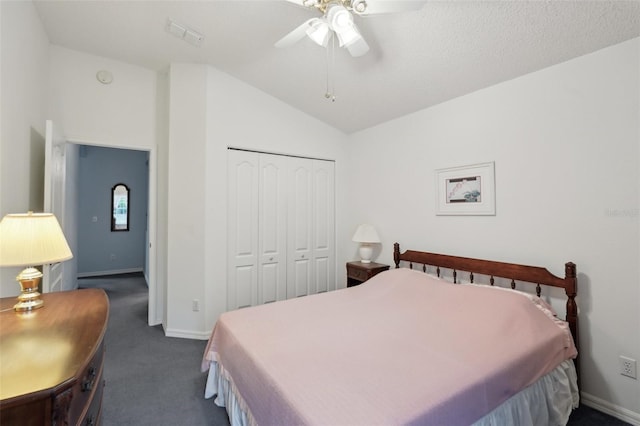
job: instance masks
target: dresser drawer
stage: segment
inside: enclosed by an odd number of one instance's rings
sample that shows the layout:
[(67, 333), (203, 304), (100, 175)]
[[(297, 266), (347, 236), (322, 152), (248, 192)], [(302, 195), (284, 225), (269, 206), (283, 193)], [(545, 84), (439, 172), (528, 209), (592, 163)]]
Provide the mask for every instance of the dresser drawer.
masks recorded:
[(104, 355), (104, 342), (102, 342), (98, 348), (94, 356), (83, 371), (78, 380), (72, 388), (72, 397), (69, 412), (69, 417), (71, 424), (75, 424), (78, 420), (87, 416), (88, 408), (95, 399), (101, 397), (103, 384), (102, 381), (102, 375)]
[(98, 426), (101, 422), (102, 398), (104, 387), (104, 381), (101, 374), (98, 381), (96, 381), (95, 388), (95, 392), (87, 411), (84, 417), (78, 423), (78, 425), (87, 426)]

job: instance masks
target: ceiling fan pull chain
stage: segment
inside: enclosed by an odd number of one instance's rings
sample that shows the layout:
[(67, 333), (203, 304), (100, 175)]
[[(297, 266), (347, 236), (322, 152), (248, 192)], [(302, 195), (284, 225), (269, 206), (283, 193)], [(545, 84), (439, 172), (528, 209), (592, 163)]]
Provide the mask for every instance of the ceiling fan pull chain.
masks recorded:
[(327, 74), (326, 77), (326, 89), (325, 98), (335, 102), (335, 81), (332, 77), (332, 71), (335, 67), (335, 36), (331, 36), (331, 44), (327, 46), (326, 51)]
[(326, 99), (330, 99), (331, 95), (330, 90), (329, 75), (330, 77), (330, 67), (329, 54), (330, 46), (329, 44), (325, 50), (326, 73), (326, 90), (325, 97)]
[(331, 64), (332, 72), (332, 77), (331, 81), (332, 91), (332, 102), (335, 102), (336, 99), (335, 94), (336, 93), (335, 88), (335, 78), (336, 80), (335, 73), (335, 54), (336, 48), (335, 43), (336, 37), (333, 37), (332, 46), (332, 50), (331, 54), (332, 58), (332, 66)]

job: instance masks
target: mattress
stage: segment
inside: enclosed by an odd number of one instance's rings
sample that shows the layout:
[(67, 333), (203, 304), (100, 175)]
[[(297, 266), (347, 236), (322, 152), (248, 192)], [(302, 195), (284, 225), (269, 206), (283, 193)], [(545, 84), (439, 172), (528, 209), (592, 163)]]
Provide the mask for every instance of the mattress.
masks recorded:
[[(452, 284), (413, 270), (397, 269), (382, 273), (357, 287), (229, 312), (222, 315), (214, 328), (203, 358), (203, 370), (210, 369), (206, 396), (217, 394), (217, 404), (226, 406), (233, 421), (242, 424), (300, 424), (331, 425), (418, 424), (467, 425), (480, 422), (502, 407), (523, 407), (512, 399), (547, 382), (557, 391), (560, 382), (568, 383), (560, 409), (567, 416), (576, 399), (574, 371), (569, 362), (577, 353), (566, 323), (556, 318), (550, 307), (542, 300), (519, 292), (484, 286)], [(553, 406), (556, 395), (538, 397), (550, 398)]]

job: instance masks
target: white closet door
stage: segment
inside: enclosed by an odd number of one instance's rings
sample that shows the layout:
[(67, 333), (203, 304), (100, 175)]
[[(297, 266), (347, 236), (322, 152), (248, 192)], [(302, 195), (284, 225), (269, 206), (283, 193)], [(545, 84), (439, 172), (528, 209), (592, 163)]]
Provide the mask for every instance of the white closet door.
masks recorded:
[(335, 212), (334, 187), (335, 183), (334, 172), (334, 162), (329, 161), (313, 160), (313, 225), (312, 234), (313, 248), (313, 265), (312, 269), (317, 292), (323, 292), (335, 290), (336, 286), (335, 265)]
[(228, 150), (228, 282), (228, 298), (227, 303), (230, 310), (257, 304), (258, 296), (258, 231), (259, 193), (259, 154), (241, 151)]
[(287, 297), (291, 298), (316, 293), (316, 287), (312, 279), (313, 275), (312, 270), (313, 266), (312, 257), (312, 191), (313, 161), (308, 159), (288, 157), (288, 189), (287, 246)]
[(287, 206), (286, 183), (287, 158), (279, 155), (260, 154), (259, 233), (258, 245), (259, 257), (258, 284), (258, 303), (262, 304), (287, 299), (286, 288), (287, 284), (286, 275), (286, 236), (287, 232), (286, 228)]

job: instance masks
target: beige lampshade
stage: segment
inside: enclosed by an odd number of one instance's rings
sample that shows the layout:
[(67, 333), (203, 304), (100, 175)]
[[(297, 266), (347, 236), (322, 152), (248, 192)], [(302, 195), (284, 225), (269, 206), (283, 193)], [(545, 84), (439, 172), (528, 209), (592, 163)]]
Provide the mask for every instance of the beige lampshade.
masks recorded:
[(375, 229), (372, 225), (368, 224), (362, 224), (358, 226), (358, 227), (351, 241), (357, 242), (364, 243), (380, 243), (380, 239)]
[(55, 216), (50, 213), (34, 213), (30, 212), (25, 214), (8, 214), (0, 222), (0, 266), (29, 266), (56, 263), (73, 258), (73, 256), (61, 228)]

